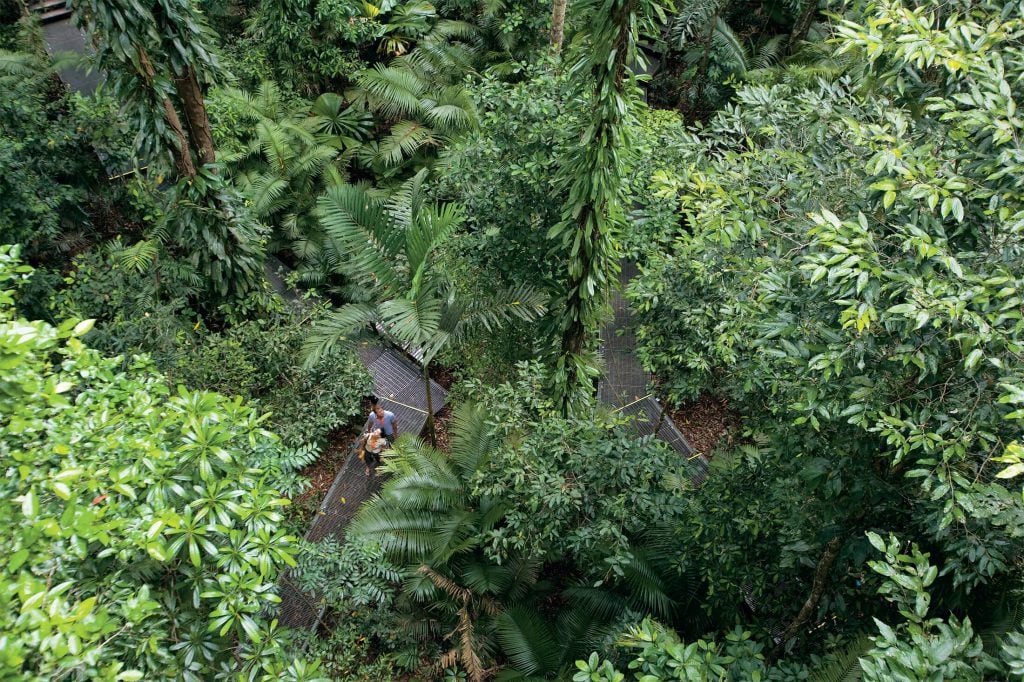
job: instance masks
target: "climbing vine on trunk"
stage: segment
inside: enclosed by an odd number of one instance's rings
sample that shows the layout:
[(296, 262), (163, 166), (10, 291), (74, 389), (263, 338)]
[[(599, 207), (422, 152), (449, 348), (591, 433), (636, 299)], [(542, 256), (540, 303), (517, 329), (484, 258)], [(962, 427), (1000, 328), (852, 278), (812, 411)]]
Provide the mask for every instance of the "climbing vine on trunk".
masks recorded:
[(214, 299), (243, 295), (261, 277), (262, 261), (260, 230), (215, 166), (216, 156), (201, 84), (215, 83), (221, 71), (215, 48), (215, 36), (192, 0), (160, 0), (142, 5), (135, 0), (74, 0), (76, 22), (92, 35), (98, 68), (104, 72), (116, 99), (121, 102), (129, 126), (136, 131), (135, 145), (138, 163), (157, 170), (150, 176), (159, 179), (166, 162), (171, 159), (179, 184), (166, 194), (168, 201), (154, 235), (162, 242), (169, 257), (183, 259), (204, 279), (207, 294)]

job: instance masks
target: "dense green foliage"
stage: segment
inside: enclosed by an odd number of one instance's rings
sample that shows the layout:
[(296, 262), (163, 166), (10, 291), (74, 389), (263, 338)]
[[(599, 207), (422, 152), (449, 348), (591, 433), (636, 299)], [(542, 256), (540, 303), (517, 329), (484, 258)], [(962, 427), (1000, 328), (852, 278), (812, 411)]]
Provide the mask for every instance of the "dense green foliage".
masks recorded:
[(174, 390), (141, 359), (126, 367), (87, 348), (79, 339), (92, 324), (71, 320), (56, 327), (13, 316), (11, 280), (27, 276), (4, 246), (0, 252), (0, 343), (4, 373), (0, 389), (0, 449), (8, 475), (4, 482), (3, 539), (9, 553), (4, 570), (2, 676), (23, 679), (137, 680), (155, 676), (188, 679), (230, 678), (238, 662), (257, 679), (309, 679), (313, 669), (282, 663), (276, 654), (283, 641), (276, 624), (257, 617), (266, 605), (275, 602), (274, 581), (281, 567), (292, 563), (291, 538), (281, 526), (283, 501), (273, 487), (289, 451), (260, 426), (261, 418), (247, 404), (209, 393)]
[[(1021, 152), (1024, 9), (998, 0), (881, 0), (872, 4), (696, 0), (673, 7), (633, 0), (509, 1), (196, 0), (84, 0), (72, 3), (106, 85), (89, 97), (65, 91), (35, 20), (0, 2), (0, 242), (20, 244), (0, 251), (0, 457), (5, 459), (0, 677), (13, 679), (660, 680), (1002, 680), (1024, 675), (1024, 460)], [(429, 440), (404, 432), (373, 479), (346, 453), (373, 383), (350, 341), (369, 336), (403, 348), (446, 388), (450, 413), (425, 394)], [(629, 418), (646, 392), (658, 393), (711, 462), (709, 468), (638, 432)], [(613, 347), (608, 302), (623, 288), (640, 363), (653, 375), (649, 389), (615, 378), (629, 366)], [(295, 542), (335, 475), (336, 537)], [(608, 406), (593, 397), (597, 382), (632, 397)], [(286, 632), (282, 621), (315, 619), (316, 630)]]

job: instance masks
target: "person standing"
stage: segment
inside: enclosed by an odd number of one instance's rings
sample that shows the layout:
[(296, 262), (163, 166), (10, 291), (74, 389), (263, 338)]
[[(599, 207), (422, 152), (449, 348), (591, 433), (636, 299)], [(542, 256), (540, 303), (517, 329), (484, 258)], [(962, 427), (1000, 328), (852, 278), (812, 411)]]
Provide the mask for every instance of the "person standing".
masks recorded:
[(366, 435), (366, 440), (364, 446), (364, 451), (365, 475), (371, 476), (371, 466), (375, 472), (377, 466), (381, 464), (381, 451), (387, 443), (386, 439), (382, 437), (380, 429), (374, 429)]
[(382, 436), (386, 439), (388, 443), (394, 443), (398, 436), (398, 424), (395, 416), (392, 412), (385, 410), (376, 397), (371, 397), (371, 410), (368, 416), (366, 427), (363, 432), (369, 432), (375, 429), (379, 429)]

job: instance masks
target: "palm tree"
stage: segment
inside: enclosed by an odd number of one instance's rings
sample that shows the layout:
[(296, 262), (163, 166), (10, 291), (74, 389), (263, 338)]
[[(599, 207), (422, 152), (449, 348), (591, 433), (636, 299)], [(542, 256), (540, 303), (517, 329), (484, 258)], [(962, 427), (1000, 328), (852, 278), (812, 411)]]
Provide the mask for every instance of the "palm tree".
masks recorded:
[(249, 125), (238, 134), (239, 145), (222, 150), (218, 157), (225, 165), (232, 180), (246, 198), (256, 216), (275, 230), (270, 250), (290, 249), (301, 264), (300, 271), (303, 280), (312, 284), (322, 284), (331, 265), (330, 254), (324, 247), (325, 237), (317, 219), (315, 198), (328, 186), (347, 182), (350, 178), (350, 164), (370, 135), (374, 122), (369, 114), (346, 105), (339, 95), (328, 92), (311, 103), (290, 103), (275, 83), (265, 82), (253, 93), (231, 88), (224, 91), (222, 97), (232, 103), (242, 121)]
[[(678, 539), (669, 529), (651, 532), (632, 546), (632, 558), (619, 579), (610, 575), (600, 589), (591, 580), (555, 594), (559, 587), (538, 580), (542, 564), (532, 557), (513, 556), (500, 565), (488, 560), (484, 551), (489, 531), (500, 526), (506, 507), (501, 499), (474, 497), (471, 482), (489, 469), (491, 455), (506, 443), (489, 422), (486, 406), (462, 404), (453, 412), (450, 455), (410, 438), (400, 439), (384, 468), (391, 475), (377, 496), (364, 504), (347, 530), (351, 537), (362, 536), (380, 545), (392, 562), (408, 566), (404, 593), (412, 603), (425, 606), (424, 619), (441, 614), (441, 625), (449, 628), (450, 649), (439, 659), (441, 669), (457, 663), (475, 680), (484, 678), (492, 652), (499, 648), (512, 667), (502, 674), (510, 679), (567, 679), (566, 667), (616, 634), (624, 613), (653, 614), (674, 625), (693, 615), (688, 607), (697, 583), (695, 574), (682, 570)], [(544, 616), (553, 601), (565, 605), (552, 618)]]
[(426, 389), (428, 431), (432, 444), (436, 444), (429, 366), (438, 353), (470, 332), (481, 327), (490, 331), (513, 319), (530, 322), (540, 317), (545, 309), (542, 296), (531, 287), (523, 285), (501, 291), (492, 297), (470, 298), (459, 293), (435, 263), (435, 252), (463, 221), (458, 205), (426, 204), (421, 193), (426, 173), (425, 169), (405, 183), (385, 204), (360, 187), (349, 185), (332, 186), (318, 201), (319, 218), (340, 262), (337, 270), (365, 288), (368, 302), (346, 304), (324, 317), (304, 344), (308, 363), (316, 363), (334, 344), (368, 331), (371, 326), (419, 355)]
[(384, 468), (392, 475), (378, 494), (361, 508), (347, 531), (352, 536), (366, 536), (379, 543), (392, 561), (409, 565), (406, 593), (417, 603), (427, 604), (444, 613), (455, 626), (448, 637), (454, 646), (440, 658), (439, 668), (459, 662), (474, 681), (484, 679), (486, 670), (484, 660), (490, 647), (488, 633), (500, 609), (499, 599), (521, 595), (536, 576), (535, 565), (512, 562), (500, 567), (484, 560), (480, 547), (487, 533), (502, 516), (501, 505), (489, 500), (472, 501), (470, 479), (483, 467), (498, 442), (481, 408), (462, 405), (453, 413), (451, 456), (408, 437), (397, 441)]

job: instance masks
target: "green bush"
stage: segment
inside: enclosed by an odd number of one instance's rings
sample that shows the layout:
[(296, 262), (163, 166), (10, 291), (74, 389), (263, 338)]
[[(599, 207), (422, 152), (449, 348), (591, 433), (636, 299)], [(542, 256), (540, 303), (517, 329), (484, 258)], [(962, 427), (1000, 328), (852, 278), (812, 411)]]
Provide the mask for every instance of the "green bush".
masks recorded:
[[(99, 320), (88, 340), (97, 348), (129, 357), (148, 353), (173, 382), (197, 389), (242, 396), (272, 414), (268, 424), (289, 446), (322, 445), (331, 431), (345, 425), (362, 412), (362, 398), (371, 391), (371, 379), (354, 350), (337, 349), (310, 369), (302, 368), (301, 346), (307, 327), (319, 313), (315, 310), (305, 319), (287, 309), (278, 297), (261, 291), (218, 312), (231, 324), (220, 331), (211, 331), (201, 316), (188, 307), (185, 297), (191, 272), (187, 266), (172, 262), (155, 262), (136, 269), (143, 243), (127, 248), (115, 242), (102, 251), (91, 251), (76, 259), (77, 270), (66, 279), (67, 286), (54, 301), (58, 314)], [(168, 299), (167, 291), (180, 294)]]
[(301, 321), (290, 315), (282, 313), (268, 318), (242, 322), (222, 332), (188, 337), (180, 346), (176, 362), (167, 369), (172, 379), (187, 386), (240, 395), (256, 400), (263, 409), (271, 413), (269, 425), (289, 445), (322, 444), (330, 431), (343, 426), (362, 413), (362, 401), (372, 388), (369, 375), (356, 354), (352, 350), (336, 349), (310, 369), (303, 369), (300, 351), (306, 328)]
[(56, 326), (15, 316), (11, 283), (28, 276), (8, 247), (0, 247), (0, 465), (7, 474), (0, 485), (0, 535), (7, 557), (0, 570), (0, 678), (36, 681), (61, 679), (109, 682), (144, 679), (227, 680), (244, 670), (247, 680), (315, 680), (315, 669), (282, 650), (284, 632), (260, 615), (277, 599), (274, 588), (280, 569), (292, 564), (292, 538), (281, 527), (286, 500), (272, 486), (273, 464), (290, 456), (249, 405), (216, 394), (175, 389), (141, 357), (126, 366), (87, 347), (81, 340), (92, 324), (71, 319)]

